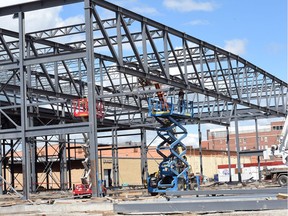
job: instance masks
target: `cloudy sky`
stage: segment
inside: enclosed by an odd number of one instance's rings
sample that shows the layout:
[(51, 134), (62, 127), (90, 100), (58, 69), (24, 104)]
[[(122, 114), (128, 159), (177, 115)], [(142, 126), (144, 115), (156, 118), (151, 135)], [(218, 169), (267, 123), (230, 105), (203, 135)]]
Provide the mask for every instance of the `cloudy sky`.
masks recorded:
[[(287, 82), (287, 0), (112, 0), (108, 1), (114, 3), (173, 28), (237, 54), (270, 73)], [(84, 22), (83, 9), (83, 3), (33, 12), (26, 15), (27, 31), (32, 31), (40, 28), (42, 29)], [(12, 23), (10, 17), (0, 17), (0, 28), (17, 29), (17, 23)], [(20, 3), (28, 2), (33, 0), (0, 0), (0, 7)]]
[[(239, 55), (263, 69), (287, 82), (287, 0), (219, 0), (115, 0), (108, 0), (114, 3), (145, 16), (205, 41), (213, 44)], [(27, 17), (27, 31), (32, 31), (41, 28), (46, 28), (83, 22), (83, 3), (67, 6), (54, 8), (31, 13)], [(12, 23), (10, 18), (8, 22), (8, 17), (1, 17), (0, 22), (0, 28), (8, 27), (16, 30), (17, 23)], [(0, 1), (0, 7), (20, 3), (28, 2), (34, 0), (15, 0), (3, 1)]]

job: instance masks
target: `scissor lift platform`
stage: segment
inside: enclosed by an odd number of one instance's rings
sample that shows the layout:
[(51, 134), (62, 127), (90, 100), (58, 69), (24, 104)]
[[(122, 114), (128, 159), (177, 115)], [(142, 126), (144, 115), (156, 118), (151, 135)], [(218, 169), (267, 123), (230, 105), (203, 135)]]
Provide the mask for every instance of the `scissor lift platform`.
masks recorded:
[(187, 148), (181, 141), (187, 136), (187, 130), (183, 127), (182, 123), (185, 119), (193, 117), (193, 102), (188, 102), (184, 100), (180, 103), (174, 104), (172, 98), (169, 103), (161, 98), (157, 100), (151, 98), (148, 100), (149, 110), (149, 115), (155, 118), (159, 122), (161, 126), (156, 128), (157, 134), (163, 141), (157, 146), (156, 150), (159, 155), (163, 157), (163, 161), (159, 164), (159, 171), (153, 174), (148, 177), (148, 191), (151, 195), (155, 195), (159, 193), (165, 193), (168, 191), (172, 191), (185, 190), (189, 188), (189, 177), (188, 173), (190, 167), (185, 156)]

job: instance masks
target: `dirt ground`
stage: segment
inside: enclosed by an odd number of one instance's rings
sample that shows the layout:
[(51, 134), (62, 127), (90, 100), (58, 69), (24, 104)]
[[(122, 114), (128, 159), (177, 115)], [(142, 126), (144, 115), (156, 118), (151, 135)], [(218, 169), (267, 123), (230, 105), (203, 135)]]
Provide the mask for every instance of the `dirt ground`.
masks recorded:
[[(29, 200), (24, 200), (16, 194), (6, 194), (0, 196), (0, 216), (18, 215), (29, 216), (27, 215), (46, 216), (58, 215), (65, 216), (84, 215), (107, 216), (118, 215), (113, 212), (113, 203), (120, 201), (133, 201), (155, 199), (155, 197), (149, 196), (146, 189), (124, 189), (126, 190), (110, 191), (107, 197), (102, 198), (80, 199), (74, 199), (71, 191), (64, 192), (62, 191), (48, 191), (35, 194), (31, 194)], [(288, 209), (283, 210), (248, 211), (218, 212), (202, 212), (177, 214), (176, 212), (173, 214), (159, 214), (162, 215), (174, 215), (172, 216), (185, 215), (192, 216), (199, 215), (218, 216), (222, 215), (227, 216), (229, 215), (234, 216), (277, 216), (288, 216)], [(230, 185), (222, 184), (207, 185), (203, 187), (210, 190), (217, 189), (236, 189), (243, 188), (248, 189), (263, 188), (267, 187), (267, 184), (254, 182), (255, 183)], [(274, 186), (269, 183), (269, 187)], [(139, 213), (138, 216), (143, 214)]]

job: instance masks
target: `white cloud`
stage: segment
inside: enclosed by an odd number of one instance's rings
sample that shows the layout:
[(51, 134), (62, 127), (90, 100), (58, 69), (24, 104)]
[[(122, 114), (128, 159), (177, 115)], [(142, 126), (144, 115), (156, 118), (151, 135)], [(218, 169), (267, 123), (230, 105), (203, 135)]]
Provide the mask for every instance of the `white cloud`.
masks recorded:
[(237, 55), (241, 55), (245, 54), (247, 41), (246, 39), (231, 39), (233, 40), (229, 40), (225, 41), (225, 44), (224, 49), (228, 51)]
[(120, 6), (139, 14), (144, 15), (159, 15), (160, 13), (156, 8), (148, 6), (147, 5), (143, 3), (138, 0), (114, 0), (112, 3)]
[[(52, 8), (44, 9), (25, 13), (25, 22), (26, 32), (29, 32), (39, 30), (63, 26), (67, 25), (76, 24), (83, 22), (84, 22), (84, 16), (80, 15), (72, 17), (68, 17), (67, 19), (63, 19), (61, 16), (61, 12), (63, 7), (54, 7)], [(12, 18), (12, 15), (8, 15), (10, 16), (6, 16), (0, 17), (1, 28), (7, 29), (15, 31), (18, 31), (18, 20)], [(11, 0), (7, 3), (1, 1), (0, 6), (1, 7), (9, 5), (20, 4), (18, 3), (34, 2), (30, 0)]]
[(214, 3), (210, 2), (205, 2), (201, 1), (201, 2), (194, 0), (164, 0), (163, 3), (164, 6), (170, 9), (182, 12), (199, 11), (213, 11), (216, 7), (216, 5)]
[(182, 142), (187, 146), (193, 146), (195, 148), (199, 147), (199, 143), (198, 134), (193, 133), (189, 133), (188, 132), (187, 137), (184, 138)]

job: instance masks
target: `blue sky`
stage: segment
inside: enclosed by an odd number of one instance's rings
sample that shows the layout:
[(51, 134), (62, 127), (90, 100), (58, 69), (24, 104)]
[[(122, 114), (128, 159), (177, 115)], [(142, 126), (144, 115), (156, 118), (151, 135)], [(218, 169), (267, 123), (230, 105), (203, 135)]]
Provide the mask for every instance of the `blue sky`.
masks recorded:
[[(122, 0), (109, 1), (114, 3), (171, 27), (210, 43), (229, 50), (237, 54), (270, 73), (287, 82), (287, 0), (217, 0)], [(79, 4), (63, 8), (62, 13), (63, 18), (79, 14)]]
[[(112, 0), (109, 1), (116, 4), (171, 27), (212, 44), (221, 47), (241, 56), (262, 69), (287, 82), (288, 78), (287, 65), (287, 0)], [(79, 23), (84, 21), (83, 3), (54, 8), (28, 15), (26, 19), (27, 24), (27, 31)], [(5, 28), (17, 30), (17, 23), (12, 24), (13, 20), (4, 18), (0, 18), (0, 28)], [(33, 0), (15, 0), (3, 1), (0, 1), (0, 7), (12, 4), (28, 2)], [(189, 138), (197, 143), (197, 127), (192, 125), (189, 130), (193, 132)], [(202, 131), (204, 137), (206, 124)], [(207, 128), (214, 127), (207, 124)], [(39, 19), (40, 12), (42, 19)]]
[[(287, 0), (221, 0), (215, 1), (205, 0), (201, 1), (177, 0), (164, 1), (138, 0), (139, 8), (147, 6), (155, 9), (156, 13), (151, 9), (151, 13), (143, 14), (149, 17), (169, 26), (173, 27), (190, 35), (218, 46), (225, 48), (229, 47), (229, 41), (239, 55), (263, 69), (287, 82)], [(128, 9), (133, 9), (135, 3), (125, 4)], [(179, 6), (172, 5), (174, 2)], [(168, 2), (173, 7), (170, 8)], [(193, 6), (192, 2), (196, 2)]]
[(205, 0), (199, 1), (193, 0), (137, 0), (131, 1), (119, 1), (121, 5), (140, 13), (164, 24), (175, 28), (197, 38), (221, 47), (230, 49), (254, 64), (287, 82), (287, 0), (217, 0)]
[[(239, 55), (259, 67), (287, 82), (288, 78), (287, 65), (287, 0), (107, 0), (147, 17), (195, 37), (225, 49)], [(40, 11), (28, 15), (28, 30), (32, 31), (41, 28), (48, 28), (84, 22), (83, 3), (66, 6), (49, 9), (44, 12)], [(11, 23), (11, 20), (0, 18), (0, 27), (15, 29), (16, 24)], [(23, 3), (36, 0), (11, 0), (7, 1), (0, 1), (0, 7), (19, 3)], [(39, 19), (40, 12), (42, 19)]]

